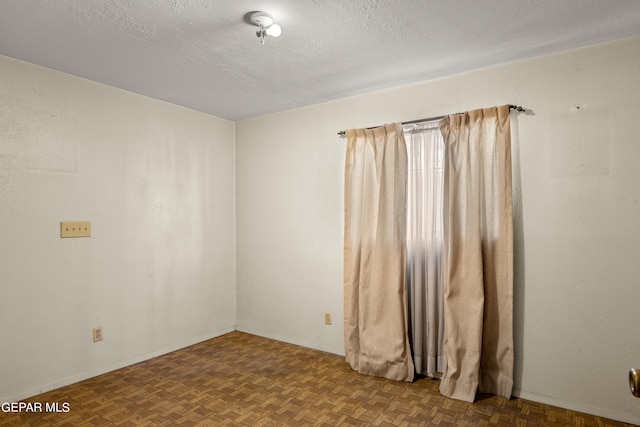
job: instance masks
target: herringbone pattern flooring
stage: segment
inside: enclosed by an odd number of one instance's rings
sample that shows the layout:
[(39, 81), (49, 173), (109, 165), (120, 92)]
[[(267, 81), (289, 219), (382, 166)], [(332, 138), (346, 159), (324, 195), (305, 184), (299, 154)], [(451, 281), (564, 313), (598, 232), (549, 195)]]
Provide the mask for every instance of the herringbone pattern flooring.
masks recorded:
[(343, 357), (238, 332), (234, 332), (179, 351), (28, 399), (32, 402), (68, 402), (68, 413), (0, 413), (0, 425), (21, 426), (153, 426), (172, 425), (195, 426), (354, 426), (371, 425), (394, 426), (622, 426), (626, 424), (524, 400), (483, 396), (474, 404), (444, 398), (438, 392), (438, 380), (420, 379), (412, 383), (398, 382), (356, 374), (348, 367)]

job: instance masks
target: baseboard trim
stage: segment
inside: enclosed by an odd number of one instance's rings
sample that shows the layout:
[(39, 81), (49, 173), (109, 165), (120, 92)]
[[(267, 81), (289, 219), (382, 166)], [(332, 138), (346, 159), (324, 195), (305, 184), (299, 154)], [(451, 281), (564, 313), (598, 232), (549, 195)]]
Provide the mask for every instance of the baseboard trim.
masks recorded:
[(45, 393), (72, 384), (110, 372), (167, 354), (199, 343), (235, 331), (234, 327), (216, 331), (210, 334), (198, 337), (186, 342), (173, 346), (167, 347), (106, 366), (79, 373), (44, 385), (40, 387), (11, 395), (0, 397), (0, 402), (15, 402)]
[(315, 344), (301, 340), (287, 338), (277, 335), (266, 333), (259, 331), (252, 330), (248, 328), (237, 327), (236, 329), (237, 331), (270, 339), (291, 344), (322, 351), (340, 356), (344, 356), (344, 353), (337, 349), (320, 345)]
[(588, 405), (567, 401), (553, 397), (514, 389), (512, 395), (516, 397), (557, 407), (563, 408), (596, 416), (606, 418), (636, 425), (640, 425), (640, 416), (636, 416), (626, 413), (622, 413)]
[[(161, 349), (104, 367), (80, 373), (42, 386), (38, 388), (7, 396), (0, 397), (1, 402), (15, 402), (91, 378), (167, 354), (232, 332), (237, 331), (304, 347), (318, 350), (342, 356), (345, 356), (340, 350), (311, 343), (301, 340), (291, 339), (275, 335), (240, 327), (232, 327), (216, 331), (210, 334), (198, 337), (184, 343)], [(621, 413), (601, 408), (563, 400), (550, 396), (514, 389), (512, 395), (519, 398), (606, 418), (636, 425), (640, 425), (640, 417), (625, 413)]]

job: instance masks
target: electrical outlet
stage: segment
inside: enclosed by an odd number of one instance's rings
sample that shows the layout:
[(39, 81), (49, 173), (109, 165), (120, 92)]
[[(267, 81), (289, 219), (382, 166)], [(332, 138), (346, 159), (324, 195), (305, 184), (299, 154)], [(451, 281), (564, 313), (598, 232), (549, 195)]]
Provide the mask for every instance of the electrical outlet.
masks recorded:
[(325, 325), (330, 325), (332, 324), (332, 320), (331, 313), (327, 312), (325, 312), (324, 317), (324, 321)]
[(93, 341), (95, 342), (102, 341), (103, 339), (103, 328), (101, 327), (97, 327), (93, 329)]

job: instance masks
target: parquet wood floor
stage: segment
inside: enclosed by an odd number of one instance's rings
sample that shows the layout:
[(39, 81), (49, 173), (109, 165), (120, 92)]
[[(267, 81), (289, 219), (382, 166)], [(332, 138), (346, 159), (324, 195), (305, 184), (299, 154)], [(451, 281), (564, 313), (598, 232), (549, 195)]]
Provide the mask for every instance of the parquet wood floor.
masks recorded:
[(67, 413), (0, 413), (0, 425), (5, 426), (226, 426), (358, 426), (369, 425), (392, 426), (579, 426), (628, 426), (622, 423), (525, 400), (482, 396), (473, 404), (448, 399), (438, 394), (438, 380), (423, 378), (412, 383), (398, 382), (358, 374), (350, 369), (343, 357), (238, 332), (234, 332), (175, 352), (31, 398), (25, 402), (65, 402), (70, 406)]

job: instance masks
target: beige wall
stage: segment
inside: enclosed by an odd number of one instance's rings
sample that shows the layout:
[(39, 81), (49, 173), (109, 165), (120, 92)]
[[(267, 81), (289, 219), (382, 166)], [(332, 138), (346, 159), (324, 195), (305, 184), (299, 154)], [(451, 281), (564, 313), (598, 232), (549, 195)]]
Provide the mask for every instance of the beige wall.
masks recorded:
[[(5, 57), (0, 57), (0, 402), (22, 398), (179, 348), (235, 329), (235, 216), (234, 123)], [(92, 221), (92, 238), (68, 239), (59, 238), (59, 222), (67, 220)], [(104, 327), (104, 341), (93, 344), (91, 330), (98, 325)]]
[[(627, 377), (630, 367), (640, 367), (637, 312), (640, 289), (637, 267), (640, 263), (640, 127), (640, 37), (436, 80), (363, 95), (237, 123), (237, 325), (240, 330), (342, 354), (342, 229), (344, 142), (335, 135), (338, 130), (431, 116), (512, 102), (527, 107), (532, 114), (513, 114), (515, 202), (515, 329), (516, 357), (515, 386), (522, 397), (640, 424), (640, 402), (629, 394)], [(323, 312), (332, 312), (334, 323), (330, 327), (323, 324)]]

